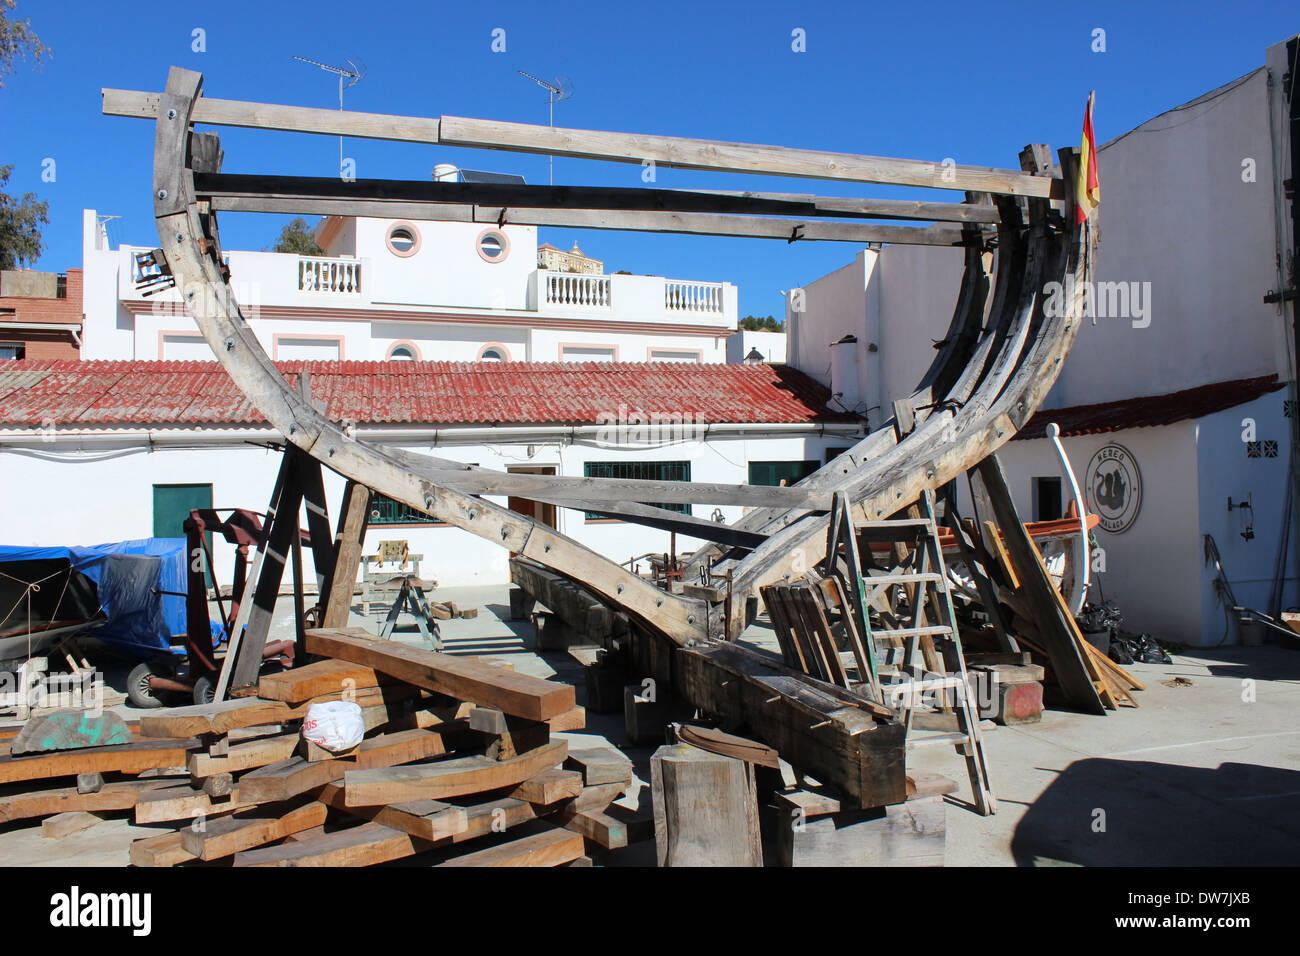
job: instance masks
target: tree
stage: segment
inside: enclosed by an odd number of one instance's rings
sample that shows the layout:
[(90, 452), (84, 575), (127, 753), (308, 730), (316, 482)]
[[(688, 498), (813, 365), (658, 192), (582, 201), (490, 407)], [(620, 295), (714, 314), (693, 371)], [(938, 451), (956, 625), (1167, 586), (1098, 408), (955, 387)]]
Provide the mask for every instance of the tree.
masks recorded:
[[(0, 166), (0, 269), (13, 269), (20, 263), (32, 263), (39, 258), (43, 248), (40, 226), (48, 224), (48, 204), (38, 201), (35, 194), (25, 192), (19, 201), (3, 192), (14, 166)], [(50, 52), (31, 28), (29, 20), (9, 19), (9, 13), (15, 9), (15, 0), (0, 0), (0, 89), (5, 75), (15, 73), (15, 61), (26, 58), (28, 51), (37, 63)]]
[(326, 253), (315, 241), (306, 221), (301, 218), (295, 218), (284, 226), (277, 241), (272, 248), (273, 252), (312, 256), (322, 256)]
[(0, 0), (0, 88), (3, 88), (3, 76), (15, 72), (14, 64), (16, 60), (24, 59), (29, 51), (36, 63), (52, 52), (43, 44), (32, 29), (28, 19), (9, 19), (9, 12), (14, 10), (16, 0)]
[(0, 269), (12, 270), (20, 263), (32, 264), (39, 258), (43, 249), (41, 238), (41, 226), (48, 224), (48, 204), (38, 200), (34, 193), (24, 193), (20, 202), (3, 192), (14, 166), (8, 165), (0, 168)]
[(776, 320), (773, 316), (757, 317), (749, 315), (741, 319), (738, 324), (741, 329), (752, 331), (763, 331), (784, 332), (784, 323)]

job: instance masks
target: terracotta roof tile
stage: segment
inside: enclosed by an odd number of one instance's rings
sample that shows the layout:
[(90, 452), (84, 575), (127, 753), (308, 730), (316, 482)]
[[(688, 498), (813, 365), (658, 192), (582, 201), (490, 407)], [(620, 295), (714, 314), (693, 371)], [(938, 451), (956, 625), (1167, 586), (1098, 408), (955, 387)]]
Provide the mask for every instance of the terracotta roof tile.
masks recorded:
[[(803, 423), (858, 420), (829, 406), (829, 390), (799, 371), (784, 366), (666, 363), (310, 362), (276, 363), (292, 385), (303, 368), (309, 368), (314, 397), (325, 402), (329, 418), (367, 424), (591, 424), (625, 411), (665, 415), (691, 415), (706, 423)], [(49, 423), (64, 426), (183, 425), (264, 425), (265, 421), (216, 362), (145, 361), (7, 362), (0, 369), (0, 424), (38, 426)]]
[(1200, 418), (1244, 403), (1284, 387), (1274, 375), (1220, 382), (1162, 395), (1139, 397), (1110, 402), (1038, 411), (1014, 437), (1021, 440), (1046, 437), (1046, 424), (1053, 422), (1059, 424), (1063, 437), (1105, 433), (1131, 428), (1162, 426), (1181, 421)]

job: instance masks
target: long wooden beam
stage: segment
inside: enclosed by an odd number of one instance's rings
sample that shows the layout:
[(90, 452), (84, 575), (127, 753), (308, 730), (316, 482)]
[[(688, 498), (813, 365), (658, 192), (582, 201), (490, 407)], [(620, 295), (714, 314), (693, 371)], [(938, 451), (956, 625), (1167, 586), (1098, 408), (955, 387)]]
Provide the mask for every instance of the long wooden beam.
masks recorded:
[(651, 162), (663, 167), (941, 188), (1046, 197), (1051, 195), (1051, 181), (1030, 177), (1018, 171), (935, 162), (654, 135), (571, 129), (449, 116), (441, 117), (438, 140), (444, 144), (641, 164)]
[[(570, 129), (458, 117), (428, 118), (330, 110), (206, 98), (197, 101), (189, 119), (196, 123), (506, 150), (641, 164), (649, 161), (667, 167), (978, 191), (1045, 197), (1064, 194), (1063, 181), (1028, 176), (1017, 171), (935, 162), (652, 135)], [(156, 93), (106, 89), (102, 90), (104, 114), (156, 120), (164, 96)]]
[[(826, 197), (808, 194), (647, 188), (532, 185), (516, 183), (485, 183), (310, 177), (253, 174), (195, 173), (195, 193), (201, 198), (225, 201), (236, 199), (282, 200), (295, 199), (345, 199), (350, 201), (413, 204), (428, 203), (538, 209), (600, 209), (634, 211), (662, 211), (796, 217), (857, 218), (996, 223), (999, 217), (997, 208), (986, 203), (929, 202), (851, 197)], [(217, 209), (234, 207), (218, 204)]]
[(357, 216), (381, 218), (565, 227), (745, 238), (764, 238), (794, 241), (828, 241), (949, 246), (962, 245), (962, 230), (951, 226), (919, 227), (717, 214), (589, 209), (538, 209), (427, 203), (262, 197), (217, 197), (210, 199), (211, 209), (220, 212), (254, 212), (282, 214)]

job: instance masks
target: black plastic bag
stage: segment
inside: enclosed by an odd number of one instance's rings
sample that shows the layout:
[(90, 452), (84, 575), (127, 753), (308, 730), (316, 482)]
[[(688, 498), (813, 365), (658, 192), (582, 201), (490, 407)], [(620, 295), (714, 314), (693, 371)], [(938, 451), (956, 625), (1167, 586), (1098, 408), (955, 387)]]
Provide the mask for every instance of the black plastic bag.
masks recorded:
[(1111, 639), (1110, 658), (1121, 665), (1137, 662), (1142, 663), (1173, 664), (1172, 659), (1148, 633), (1134, 634), (1130, 632), (1120, 632)]

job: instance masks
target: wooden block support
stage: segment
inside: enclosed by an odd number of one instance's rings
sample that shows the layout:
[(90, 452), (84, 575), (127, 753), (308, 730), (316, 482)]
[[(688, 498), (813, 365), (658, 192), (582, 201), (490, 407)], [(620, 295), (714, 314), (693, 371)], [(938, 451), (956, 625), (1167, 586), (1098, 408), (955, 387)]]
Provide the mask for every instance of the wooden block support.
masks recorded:
[(660, 747), (651, 758), (652, 788), (658, 866), (733, 866), (758, 867), (763, 866), (756, 791), (752, 767), (739, 759), (717, 755), (683, 744)]
[(47, 839), (58, 839), (85, 830), (98, 824), (104, 818), (94, 813), (83, 811), (71, 811), (57, 814), (49, 817), (42, 821), (41, 835)]

